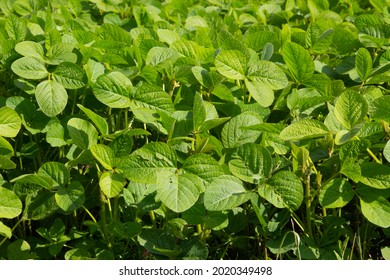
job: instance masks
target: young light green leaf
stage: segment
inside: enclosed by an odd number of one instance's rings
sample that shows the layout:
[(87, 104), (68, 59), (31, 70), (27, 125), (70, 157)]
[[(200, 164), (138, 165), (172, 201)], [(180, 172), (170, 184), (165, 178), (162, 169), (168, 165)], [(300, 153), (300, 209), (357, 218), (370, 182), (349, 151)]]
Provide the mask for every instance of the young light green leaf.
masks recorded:
[(89, 149), (97, 143), (98, 138), (98, 134), (94, 126), (89, 122), (85, 120), (78, 118), (72, 118), (68, 121), (67, 126), (70, 136), (72, 139), (74, 144), (83, 150), (85, 150)]
[(327, 127), (321, 122), (317, 120), (311, 119), (303, 119), (303, 120), (293, 123), (287, 127), (283, 129), (280, 134), (280, 138), (286, 141), (290, 140), (294, 140), (309, 139), (324, 136), (330, 133)]
[(46, 141), (53, 147), (60, 147), (66, 145), (67, 143), (65, 139), (65, 129), (63, 125), (57, 119), (53, 119), (53, 121), (50, 121), (48, 125), (48, 130), (46, 134)]
[(17, 16), (18, 15), (12, 14), (7, 17), (5, 24), (5, 30), (10, 38), (18, 42), (22, 41), (25, 39), (27, 32), (27, 25), (25, 19)]
[(116, 173), (112, 173), (108, 171), (106, 171), (100, 176), (99, 180), (99, 184), (100, 188), (105, 195), (109, 198), (112, 198), (118, 196), (121, 192), (126, 184), (126, 178), (124, 177), (120, 174)]
[(209, 185), (206, 186), (206, 190), (204, 196), (204, 205), (207, 210), (212, 211), (219, 211), (228, 210), (238, 206), (248, 201), (253, 193), (247, 192), (243, 185), (242, 181), (233, 176), (229, 175), (223, 175), (211, 181)]
[[(14, 150), (11, 144), (5, 139), (1, 136), (0, 137), (0, 155), (3, 156), (10, 157), (14, 155)], [(0, 124), (0, 129), (2, 129), (1, 126)], [(1, 111), (0, 109), (0, 113), (1, 115)]]
[(361, 174), (360, 181), (365, 184), (374, 188), (381, 189), (389, 189), (390, 187), (390, 167), (386, 165), (377, 163), (375, 162), (363, 162), (360, 166), (361, 170)]
[(158, 86), (150, 84), (144, 83), (136, 90), (134, 97), (134, 103), (140, 107), (152, 109), (157, 111), (172, 112), (174, 111), (174, 107), (171, 98), (168, 93), (164, 91)]
[(261, 106), (265, 107), (269, 107), (273, 103), (274, 99), (274, 91), (268, 86), (262, 82), (260, 81), (250, 81), (247, 79), (245, 79), (245, 84), (250, 94)]
[(130, 106), (130, 97), (133, 90), (133, 86), (129, 78), (120, 72), (113, 72), (106, 74), (99, 77), (93, 87), (93, 92), (95, 96), (99, 101), (108, 106), (112, 108), (126, 108)]
[(387, 142), (383, 150), (383, 154), (385, 158), (389, 163), (390, 161), (390, 140), (388, 141)]
[(21, 214), (23, 205), (18, 196), (12, 191), (3, 187), (0, 187), (0, 218), (12, 219), (20, 215)]
[(23, 56), (30, 57), (34, 57), (38, 59), (43, 60), (44, 58), (44, 51), (42, 45), (36, 42), (30, 41), (22, 41), (24, 42), (19, 42), (19, 43), (15, 45), (15, 51), (22, 55)]
[(195, 95), (194, 99), (193, 112), (193, 127), (195, 131), (198, 131), (199, 127), (203, 124), (206, 119), (206, 110), (202, 96), (199, 92), (196, 92)]
[(366, 48), (359, 48), (359, 49), (357, 53), (355, 62), (356, 70), (358, 74), (360, 79), (364, 82), (370, 75), (372, 71), (372, 67), (373, 65), (371, 56), (369, 52)]
[(19, 132), (21, 127), (22, 121), (18, 114), (12, 109), (8, 107), (1, 107), (0, 110), (0, 138), (1, 136), (8, 137), (16, 137)]
[(72, 181), (67, 187), (61, 187), (55, 194), (55, 200), (58, 205), (63, 211), (68, 212), (74, 211), (81, 207), (84, 203), (85, 199), (84, 189), (80, 182), (76, 181)]
[(383, 120), (389, 123), (390, 123), (390, 109), (389, 111), (390, 105), (390, 95), (386, 95), (376, 99), (371, 102), (370, 103), (369, 114), (372, 119), (379, 121)]
[(232, 159), (228, 162), (229, 169), (233, 175), (246, 182), (254, 184), (258, 184), (260, 180), (267, 178), (269, 176), (272, 169), (272, 160), (271, 153), (267, 149), (263, 147), (258, 144), (251, 143), (247, 143), (235, 149), (237, 150), (232, 154)]
[(80, 104), (77, 104), (77, 105), (88, 117), (91, 120), (98, 130), (102, 135), (106, 135), (109, 133), (108, 129), (108, 125), (105, 119), (91, 110), (87, 108)]
[(243, 52), (236, 50), (225, 50), (218, 54), (215, 59), (215, 65), (218, 72), (227, 78), (237, 80), (242, 80), (245, 78), (248, 65), (248, 60), (246, 56)]
[(207, 70), (200, 66), (195, 66), (191, 68), (191, 70), (193, 74), (199, 83), (203, 86), (207, 88), (212, 88), (213, 86), (213, 82), (212, 78), (210, 74)]
[(157, 183), (157, 174), (165, 170), (174, 172), (176, 169), (177, 157), (175, 151), (168, 145), (162, 142), (153, 142), (145, 145), (141, 148), (135, 151), (129, 156), (125, 158), (119, 168), (126, 177), (131, 181), (142, 183), (153, 184)]
[(241, 129), (239, 128), (254, 125), (261, 123), (260, 119), (257, 114), (250, 112), (246, 112), (234, 117), (225, 124), (222, 130), (222, 143), (224, 147), (229, 148), (235, 148), (241, 146), (242, 144), (255, 142), (258, 137), (260, 136), (261, 132)]
[(39, 169), (37, 173), (37, 175), (44, 177), (48, 177), (52, 179), (55, 183), (61, 186), (63, 186), (67, 185), (70, 178), (70, 174), (68, 170), (64, 164), (57, 162), (45, 162)]
[(361, 210), (363, 214), (367, 219), (369, 221), (374, 224), (383, 228), (387, 228), (390, 227), (390, 205), (389, 201), (385, 198), (380, 196), (374, 199), (370, 198), (360, 197)]
[(65, 108), (67, 104), (68, 99), (68, 95), (66, 89), (59, 83), (55, 81), (51, 80), (46, 80), (37, 85), (35, 96), (38, 104), (41, 110), (49, 117), (53, 117), (61, 113)]
[(149, 50), (149, 51), (147, 55), (145, 63), (148, 65), (156, 66), (158, 67), (162, 67), (168, 63), (174, 63), (181, 55), (175, 50), (170, 48), (160, 47), (154, 47)]
[(283, 47), (283, 57), (291, 73), (296, 81), (301, 83), (308, 80), (313, 76), (315, 67), (312, 59), (308, 51), (304, 48), (296, 43), (290, 42), (286, 42)]
[(40, 80), (45, 78), (48, 76), (48, 72), (45, 65), (44, 61), (40, 59), (33, 57), (22, 57), (13, 62), (11, 66), (12, 71), (19, 76), (26, 79), (36, 80)]
[(273, 175), (267, 184), (263, 184), (258, 187), (258, 192), (260, 196), (264, 198), (271, 203), (276, 207), (281, 208), (288, 208), (292, 210), (297, 210), (300, 206), (303, 200), (303, 187), (301, 182), (299, 178), (293, 173), (289, 171), (280, 171)]
[(334, 113), (337, 119), (345, 128), (350, 129), (356, 124), (360, 122), (368, 113), (368, 105), (365, 99), (358, 93), (354, 91), (349, 90), (344, 92), (343, 92), (336, 102), (335, 106)]
[(261, 60), (254, 63), (249, 67), (247, 77), (254, 81), (262, 82), (269, 87), (274, 90), (279, 90), (285, 88), (288, 84), (288, 80), (285, 74), (282, 69), (278, 67), (275, 63), (268, 61)]
[(6, 237), (8, 239), (10, 239), (12, 236), (12, 232), (11, 228), (7, 226), (0, 221), (0, 235)]
[(101, 144), (97, 144), (93, 146), (92, 146), (90, 150), (95, 159), (99, 161), (105, 169), (110, 170), (112, 170), (115, 166), (115, 155), (112, 149), (108, 146)]
[(319, 196), (319, 201), (322, 207), (327, 208), (340, 208), (345, 206), (351, 201), (355, 194), (350, 183), (346, 180), (341, 178), (333, 179), (323, 186)]
[(86, 76), (82, 68), (78, 66), (78, 65), (71, 62), (61, 62), (56, 68), (53, 74), (54, 80), (58, 82), (63, 85), (66, 89), (76, 89), (84, 87), (86, 83)]
[(202, 183), (198, 177), (194, 175), (188, 173), (184, 174), (178, 174), (174, 172), (170, 171), (164, 172), (165, 171), (157, 173), (157, 194), (156, 199), (160, 200), (170, 209), (175, 212), (179, 213), (184, 211), (188, 209), (193, 206), (198, 199)]

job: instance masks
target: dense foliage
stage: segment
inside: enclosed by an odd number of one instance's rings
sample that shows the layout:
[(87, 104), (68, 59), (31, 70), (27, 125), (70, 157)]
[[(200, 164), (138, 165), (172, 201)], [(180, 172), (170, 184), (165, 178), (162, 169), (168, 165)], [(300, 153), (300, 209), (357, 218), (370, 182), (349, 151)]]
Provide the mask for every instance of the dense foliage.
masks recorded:
[(236, 0), (143, 0), (1, 0), (0, 8), (0, 259), (371, 259), (390, 258), (390, 94), (390, 4), (388, 0), (353, 1), (317, 0), (240, 1)]

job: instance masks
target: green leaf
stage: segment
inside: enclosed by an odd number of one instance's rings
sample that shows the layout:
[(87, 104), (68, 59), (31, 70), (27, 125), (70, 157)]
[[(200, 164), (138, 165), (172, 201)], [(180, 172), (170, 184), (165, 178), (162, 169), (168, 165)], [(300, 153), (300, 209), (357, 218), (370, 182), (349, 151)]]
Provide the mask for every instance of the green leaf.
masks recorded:
[(245, 84), (250, 94), (261, 106), (265, 107), (269, 107), (273, 103), (274, 99), (274, 91), (268, 86), (262, 82), (260, 81), (250, 81), (247, 79), (245, 79)]
[(169, 64), (173, 64), (181, 55), (175, 50), (170, 48), (160, 47), (154, 47), (149, 50), (149, 51), (146, 58), (146, 62), (145, 60), (146, 65), (151, 65), (157, 67), (163, 67)]
[(213, 86), (213, 82), (212, 78), (210, 74), (207, 70), (200, 66), (195, 66), (190, 69), (195, 77), (201, 85), (207, 88), (212, 88)]
[(121, 174), (113, 173), (105, 171), (100, 177), (99, 182), (99, 186), (102, 191), (108, 198), (112, 198), (118, 196), (123, 189), (126, 183), (126, 178), (124, 178)]
[(374, 188), (381, 189), (389, 189), (390, 187), (390, 167), (386, 165), (381, 164), (374, 162), (363, 162), (360, 166), (361, 170), (361, 174), (360, 181), (365, 184)]
[(360, 122), (368, 113), (368, 105), (366, 101), (363, 96), (358, 93), (354, 91), (350, 90), (343, 92), (337, 100), (335, 105), (334, 112), (337, 119), (345, 128), (350, 129), (356, 124)]
[(70, 174), (68, 170), (64, 164), (57, 162), (46, 162), (40, 167), (36, 175), (48, 177), (50, 178), (60, 186), (66, 186), (70, 178)]
[[(14, 150), (11, 144), (5, 139), (1, 136), (0, 137), (0, 155), (10, 157), (14, 155)], [(0, 124), (0, 129), (2, 129), (1, 126)], [(0, 110), (0, 115), (1, 113), (1, 108)], [(1, 116), (0, 118), (1, 120)]]
[(13, 14), (12, 14), (7, 17), (7, 19), (5, 23), (5, 30), (10, 38), (18, 42), (22, 41), (25, 39), (27, 32), (27, 25), (25, 20)]
[(7, 258), (10, 260), (29, 260), (34, 259), (34, 256), (30, 253), (31, 249), (31, 248), (28, 242), (22, 239), (18, 239), (8, 245), (7, 250)]
[(288, 84), (288, 80), (283, 70), (274, 63), (273, 62), (261, 60), (253, 64), (249, 67), (247, 77), (253, 81), (262, 82), (270, 88), (274, 90), (279, 90), (285, 88)]
[(207, 210), (212, 211), (219, 211), (228, 210), (238, 206), (244, 203), (249, 200), (253, 193), (247, 192), (243, 185), (242, 181), (233, 176), (227, 175), (223, 175), (211, 181), (209, 185), (206, 186), (206, 190), (204, 196), (204, 205)]
[(65, 109), (68, 100), (68, 96), (67, 92), (63, 86), (59, 83), (55, 81), (51, 80), (47, 80), (42, 82), (37, 86), (35, 94), (36, 99), (41, 110), (49, 117), (53, 117), (61, 113)]
[(123, 161), (121, 166), (119, 167), (122, 171), (126, 178), (132, 181), (140, 183), (155, 184), (157, 181), (157, 174), (165, 170), (175, 172), (176, 168), (177, 158), (175, 151), (168, 145), (162, 142), (153, 142), (145, 145), (141, 148), (135, 151)]
[(58, 185), (58, 183), (55, 183), (51, 177), (50, 176), (46, 176), (46, 174), (39, 175), (37, 174), (26, 174), (22, 175), (12, 179), (11, 182), (18, 182), (31, 185), (35, 185), (40, 186), (48, 190), (53, 190), (54, 187)]
[(293, 123), (287, 127), (283, 129), (280, 134), (280, 138), (286, 141), (291, 140), (298, 140), (315, 138), (319, 137), (324, 136), (330, 133), (327, 127), (321, 122), (317, 120), (311, 119), (303, 119), (303, 120)]
[(276, 207), (281, 208), (288, 208), (294, 211), (298, 209), (303, 201), (303, 187), (301, 182), (299, 178), (293, 173), (289, 171), (280, 171), (273, 175), (267, 184), (263, 184), (258, 187), (258, 192), (260, 196), (264, 198), (271, 203)]
[(80, 182), (76, 181), (72, 181), (67, 187), (61, 187), (55, 194), (55, 200), (59, 207), (66, 212), (70, 212), (76, 210), (82, 206), (85, 200), (84, 188), (83, 187)]
[(315, 67), (312, 59), (308, 51), (304, 48), (296, 43), (291, 42), (287, 42), (283, 47), (283, 58), (291, 73), (296, 81), (301, 83), (308, 80), (313, 76)]
[(120, 72), (112, 72), (98, 77), (96, 82), (93, 86), (93, 92), (95, 96), (99, 101), (108, 106), (112, 108), (126, 108), (130, 106), (130, 97), (133, 91), (133, 87), (130, 79)]
[(195, 95), (194, 99), (193, 112), (193, 126), (195, 131), (198, 131), (199, 127), (203, 124), (206, 119), (206, 110), (202, 96), (199, 92), (196, 92)]
[(225, 124), (222, 130), (222, 143), (224, 147), (229, 148), (235, 148), (240, 146), (246, 143), (251, 143), (255, 142), (258, 137), (260, 136), (261, 132), (248, 130), (240, 129), (242, 127), (254, 125), (261, 123), (259, 116), (257, 114), (250, 112), (246, 112), (234, 117), (230, 121)]
[[(21, 127), (22, 121), (18, 114), (12, 109), (8, 107), (1, 107), (0, 110), (0, 136), (7, 137), (15, 137), (17, 136), (19, 132)], [(5, 139), (4, 141), (1, 141), (4, 143)]]
[(229, 168), (233, 175), (246, 182), (254, 184), (258, 184), (262, 179), (267, 178), (270, 174), (272, 170), (272, 160), (271, 153), (265, 148), (258, 144), (251, 143), (247, 143), (237, 148), (228, 164)]
[(386, 247), (381, 248), (382, 257), (386, 260), (390, 260), (390, 246), (386, 246)]
[(200, 191), (201, 182), (197, 176), (188, 173), (186, 174), (180, 174), (170, 171), (165, 172), (161, 172), (157, 173), (157, 194), (156, 199), (161, 201), (170, 209), (175, 212), (179, 213), (184, 211), (188, 209), (193, 206), (198, 199)]
[(340, 208), (345, 206), (351, 201), (354, 196), (354, 192), (351, 184), (347, 180), (340, 178), (330, 180), (326, 185), (324, 185), (320, 193), (319, 197), (319, 201), (322, 207), (327, 208)]
[(225, 50), (220, 53), (216, 56), (215, 61), (216, 70), (221, 74), (227, 78), (237, 80), (242, 80), (245, 78), (248, 65), (248, 60), (244, 53), (240, 51), (236, 50)]
[(389, 163), (390, 161), (390, 140), (388, 141), (387, 142), (383, 150), (383, 154), (385, 158)]
[(19, 59), (18, 59), (12, 63), (11, 68), (14, 73), (23, 78), (27, 79), (36, 80), (40, 80), (45, 78), (48, 76), (48, 72), (45, 65), (44, 61), (40, 59), (33, 57), (23, 57)]
[(136, 90), (134, 97), (134, 103), (139, 107), (147, 108), (152, 109), (157, 111), (172, 112), (175, 110), (173, 105), (172, 100), (168, 93), (164, 91), (159, 87), (155, 85), (144, 83)]
[(3, 187), (0, 187), (0, 218), (12, 219), (20, 215), (22, 211), (22, 206), (23, 206), (21, 201), (16, 194), (12, 191)]
[(383, 120), (389, 123), (390, 123), (390, 109), (389, 111), (390, 105), (390, 95), (386, 95), (376, 99), (371, 102), (370, 103), (369, 113), (371, 118), (375, 120), (379, 121)]
[(363, 214), (367, 219), (367, 220), (376, 225), (381, 227), (386, 228), (390, 227), (390, 205), (389, 201), (385, 198), (381, 196), (374, 198), (372, 197), (361, 197), (360, 200), (361, 210)]
[(53, 74), (54, 80), (61, 84), (67, 89), (76, 89), (84, 87), (86, 83), (86, 76), (82, 68), (78, 66), (78, 65), (71, 62), (61, 62), (56, 68)]
[(70, 136), (72, 139), (74, 144), (83, 150), (85, 150), (89, 149), (96, 144), (97, 144), (98, 138), (98, 134), (94, 126), (89, 122), (85, 120), (78, 118), (72, 118), (68, 121), (67, 126)]
[(9, 229), (9, 227), (5, 225), (0, 221), (0, 235), (6, 237), (8, 239), (10, 239), (12, 236), (12, 231), (10, 227)]
[(17, 43), (15, 46), (15, 51), (22, 55), (23, 56), (30, 57), (34, 57), (40, 60), (43, 60), (44, 58), (44, 52), (43, 48), (39, 43), (31, 41), (22, 41), (24, 42)]
[(108, 129), (108, 125), (105, 119), (91, 110), (87, 108), (80, 104), (77, 104), (77, 105), (88, 117), (91, 120), (98, 130), (102, 135), (106, 135), (109, 133)]
[(368, 50), (364, 48), (359, 48), (359, 49), (356, 56), (355, 62), (356, 70), (358, 74), (361, 81), (366, 81), (368, 77), (369, 78), (372, 71), (372, 67), (373, 65), (371, 56)]
[(112, 149), (108, 146), (101, 144), (97, 144), (93, 146), (92, 146), (90, 150), (95, 159), (99, 161), (105, 169), (110, 170), (112, 170), (115, 166), (115, 155)]
[(176, 241), (174, 236), (165, 231), (157, 229), (153, 229), (147, 228), (142, 230), (142, 232), (137, 236), (137, 240), (141, 246), (142, 246), (151, 253), (160, 255), (167, 256), (173, 259), (173, 258), (181, 253), (181, 249), (176, 245)]
[(35, 220), (39, 220), (44, 219), (50, 216), (56, 212), (59, 208), (55, 200), (55, 193), (51, 192), (41, 192), (36, 195), (31, 195), (27, 196), (26, 201), (26, 206), (25, 215), (28, 219)]
[(46, 134), (46, 141), (53, 147), (60, 147), (66, 145), (67, 143), (65, 140), (65, 129), (63, 125), (58, 120), (54, 119), (48, 123), (48, 130)]

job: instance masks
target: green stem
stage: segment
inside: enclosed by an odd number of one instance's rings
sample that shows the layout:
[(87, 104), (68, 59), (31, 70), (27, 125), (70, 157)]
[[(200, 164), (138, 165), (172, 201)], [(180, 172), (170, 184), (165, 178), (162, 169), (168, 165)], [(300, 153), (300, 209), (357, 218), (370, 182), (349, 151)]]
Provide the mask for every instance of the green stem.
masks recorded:
[(156, 218), (153, 210), (149, 212), (150, 217), (154, 228), (155, 226), (156, 228)]
[(382, 163), (375, 155), (368, 147), (366, 150), (370, 156), (374, 159), (374, 161), (380, 164), (382, 164)]
[(312, 229), (311, 214), (311, 195), (310, 180), (310, 176), (307, 176), (305, 182), (305, 191), (306, 215), (306, 220), (308, 233), (310, 237), (313, 237)]
[[(11, 232), (13, 232), (16, 228), (23, 220), (24, 219), (19, 219), (13, 227), (12, 226)], [(9, 238), (5, 237), (4, 238), (0, 243), (0, 248), (4, 242)]]

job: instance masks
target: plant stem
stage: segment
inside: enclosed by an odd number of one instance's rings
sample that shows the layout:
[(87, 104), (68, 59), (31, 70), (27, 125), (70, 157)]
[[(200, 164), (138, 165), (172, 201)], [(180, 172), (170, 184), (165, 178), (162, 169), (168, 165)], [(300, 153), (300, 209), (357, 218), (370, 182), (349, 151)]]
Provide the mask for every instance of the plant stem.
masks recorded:
[[(19, 219), (13, 227), (12, 226), (11, 232), (13, 232), (16, 228), (23, 220), (24, 219)], [(4, 238), (0, 243), (0, 248), (4, 242), (9, 238), (5, 237)]]
[(374, 161), (380, 164), (382, 164), (382, 163), (375, 155), (368, 147), (366, 150), (370, 156), (374, 159)]
[(313, 237), (312, 229), (311, 214), (311, 197), (310, 190), (311, 192), (310, 183), (310, 178), (309, 174), (306, 178), (305, 183), (305, 194), (306, 212), (306, 220), (308, 233), (310, 237)]

